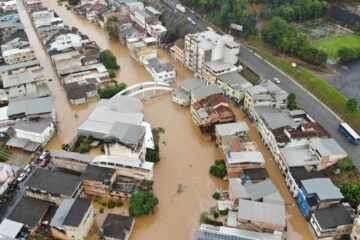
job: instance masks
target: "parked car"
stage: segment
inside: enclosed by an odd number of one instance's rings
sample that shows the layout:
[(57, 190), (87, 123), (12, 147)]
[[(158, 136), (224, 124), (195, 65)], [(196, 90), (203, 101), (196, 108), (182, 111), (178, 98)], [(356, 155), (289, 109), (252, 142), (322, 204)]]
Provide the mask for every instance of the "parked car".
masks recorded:
[(23, 171), (27, 173), (27, 174), (31, 172), (32, 168), (30, 164), (29, 164), (24, 167)]
[(44, 168), (45, 167), (47, 166), (50, 161), (50, 159), (48, 158), (43, 159), (40, 163), (40, 167)]
[(27, 172), (26, 171), (22, 171), (24, 172), (20, 172), (22, 173), (18, 176), (17, 181), (19, 182), (23, 181), (26, 177), (27, 176)]
[(273, 79), (275, 83), (280, 84), (282, 82), (278, 79), (280, 78), (274, 77), (274, 79)]
[(50, 157), (50, 152), (48, 151), (44, 151), (44, 153), (43, 151), (39, 157), (39, 161), (40, 159), (41, 161)]

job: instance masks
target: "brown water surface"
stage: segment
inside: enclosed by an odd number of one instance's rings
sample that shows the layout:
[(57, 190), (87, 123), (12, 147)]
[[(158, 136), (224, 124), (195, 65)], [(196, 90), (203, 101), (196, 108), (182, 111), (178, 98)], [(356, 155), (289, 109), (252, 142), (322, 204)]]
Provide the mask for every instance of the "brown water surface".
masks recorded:
[[(216, 203), (210, 196), (216, 189), (225, 188), (227, 183), (208, 175), (209, 166), (217, 159), (224, 158), (213, 142), (205, 142), (201, 137), (199, 129), (195, 127), (191, 120), (189, 109), (180, 107), (171, 102), (170, 96), (165, 96), (145, 103), (145, 119), (154, 127), (163, 127), (166, 131), (161, 137), (161, 161), (155, 167), (155, 175), (154, 192), (158, 196), (160, 203), (154, 215), (136, 218), (136, 223), (131, 240), (143, 240), (179, 240), (192, 239), (195, 231), (199, 224), (199, 217), (202, 211), (206, 211)], [(58, 117), (58, 137), (54, 138), (47, 148), (51, 150), (58, 150), (62, 143), (70, 140), (76, 133), (76, 128), (94, 104), (85, 105), (74, 107), (69, 105), (64, 92), (53, 70), (46, 52), (42, 47), (31, 25), (22, 3), (18, 0), (20, 4), (19, 12), (26, 28), (32, 47), (36, 50), (37, 56), (45, 68), (48, 78), (54, 79), (49, 84), (53, 96)], [(67, 25), (76, 27), (83, 33), (88, 35), (90, 39), (95, 41), (103, 49), (110, 48), (116, 56), (121, 69), (117, 76), (118, 82), (124, 82), (129, 85), (145, 81), (151, 81), (151, 77), (142, 66), (131, 57), (128, 50), (119, 43), (109, 41), (106, 33), (98, 27), (60, 6), (53, 0), (44, 0), (44, 6), (55, 10)], [(283, 177), (271, 157), (270, 153), (266, 150), (254, 126), (249, 123), (251, 127), (250, 139), (256, 141), (266, 160), (266, 166), (274, 183), (278, 188), (287, 205), (286, 210), (291, 225), (289, 239), (312, 239), (305, 222), (296, 206), (292, 206), (294, 202), (284, 182)], [(175, 63), (167, 52), (159, 49), (159, 56), (170, 61), (175, 67), (178, 73), (178, 81), (193, 76), (181, 66)], [(237, 117), (243, 119), (243, 113), (236, 108)], [(74, 117), (75, 111), (79, 115), (79, 119)], [(92, 154), (101, 153), (95, 150)]]

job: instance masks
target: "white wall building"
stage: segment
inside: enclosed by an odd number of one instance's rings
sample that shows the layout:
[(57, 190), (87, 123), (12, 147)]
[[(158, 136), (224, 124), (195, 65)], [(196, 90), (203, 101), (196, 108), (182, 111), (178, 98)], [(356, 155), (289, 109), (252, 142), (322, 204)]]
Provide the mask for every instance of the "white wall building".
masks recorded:
[(171, 83), (175, 82), (176, 78), (176, 72), (173, 66), (168, 62), (161, 61), (160, 59), (156, 58), (150, 58), (152, 59), (145, 60), (145, 66), (146, 70), (150, 73), (152, 77), (155, 82)]
[(49, 51), (54, 50), (60, 51), (71, 47), (77, 48), (82, 46), (83, 43), (89, 42), (89, 39), (83, 39), (83, 37), (81, 35), (72, 33), (65, 33), (67, 34), (63, 34), (56, 36), (54, 40), (50, 40), (49, 47)]
[(25, 62), (32, 60), (36, 58), (35, 54), (33, 50), (29, 48), (16, 48), (14, 49), (10, 49), (2, 52), (2, 54), (5, 64), (9, 65), (18, 63)]
[(197, 77), (201, 76), (201, 70), (205, 62), (217, 60), (223, 60), (225, 63), (236, 64), (238, 60), (238, 56), (240, 49), (240, 45), (234, 41), (233, 37), (229, 35), (220, 35), (213, 31), (206, 31), (201, 33), (189, 34), (185, 36), (185, 60), (184, 58), (185, 67), (194, 72), (195, 76)]
[(26, 121), (25, 121), (21, 120), (16, 122), (14, 126), (12, 126), (16, 133), (16, 137), (29, 140), (35, 142), (41, 143), (43, 146), (51, 139), (55, 132), (54, 123), (50, 120)]

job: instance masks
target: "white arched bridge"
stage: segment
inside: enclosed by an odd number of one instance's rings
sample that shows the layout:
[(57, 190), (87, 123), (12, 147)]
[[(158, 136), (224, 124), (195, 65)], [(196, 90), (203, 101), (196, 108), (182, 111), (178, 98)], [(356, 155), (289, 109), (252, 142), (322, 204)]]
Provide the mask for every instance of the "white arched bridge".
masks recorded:
[(118, 93), (118, 95), (123, 95), (135, 97), (139, 98), (143, 100), (147, 100), (155, 97), (164, 95), (169, 93), (173, 90), (170, 86), (170, 85), (166, 83), (156, 82), (144, 82), (136, 84), (130, 86)]

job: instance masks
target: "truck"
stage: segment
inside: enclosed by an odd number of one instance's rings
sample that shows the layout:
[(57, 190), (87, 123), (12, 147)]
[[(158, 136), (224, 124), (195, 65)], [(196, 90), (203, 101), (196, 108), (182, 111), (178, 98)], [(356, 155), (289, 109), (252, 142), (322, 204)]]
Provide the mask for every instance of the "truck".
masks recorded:
[(184, 6), (180, 4), (176, 4), (176, 10), (177, 8), (180, 12), (185, 13), (186, 11), (185, 7)]

